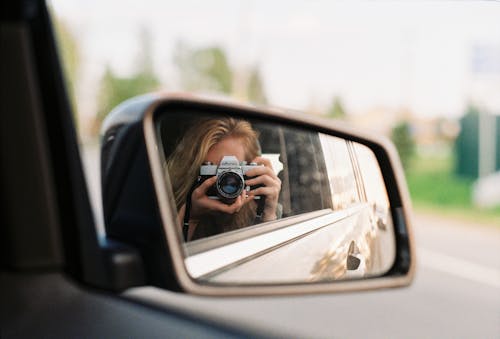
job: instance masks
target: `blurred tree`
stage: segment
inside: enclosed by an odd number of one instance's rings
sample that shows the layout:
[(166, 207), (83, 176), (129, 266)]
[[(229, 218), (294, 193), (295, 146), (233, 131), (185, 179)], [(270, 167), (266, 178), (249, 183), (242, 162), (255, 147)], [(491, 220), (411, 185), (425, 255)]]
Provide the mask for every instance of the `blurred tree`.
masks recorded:
[(268, 103), (265, 93), (264, 86), (259, 69), (258, 67), (254, 67), (250, 74), (247, 86), (247, 94), (248, 100), (255, 103), (264, 105)]
[(404, 121), (399, 123), (395, 126), (393, 128), (391, 132), (391, 139), (394, 143), (397, 149), (403, 166), (406, 171), (410, 168), (412, 159), (415, 153), (415, 142), (411, 132), (411, 127), (408, 122)]
[(135, 66), (137, 74), (150, 75), (153, 79), (154, 75), (154, 71), (153, 48), (153, 38), (151, 33), (146, 27), (142, 27), (139, 32), (139, 43), (140, 47), (138, 53), (136, 57), (136, 64)]
[(190, 48), (183, 43), (179, 43), (174, 53), (174, 63), (177, 67), (179, 72), (181, 85), (183, 89), (191, 91), (204, 90), (219, 92), (231, 95), (233, 87), (232, 78), (233, 74), (224, 51), (219, 47), (211, 47), (195, 49)]
[(260, 70), (258, 66), (254, 66), (249, 69), (232, 70), (223, 48), (212, 46), (201, 48), (192, 48), (180, 42), (176, 47), (173, 59), (178, 71), (180, 83), (183, 90), (192, 91), (205, 91), (222, 93), (255, 103), (260, 104), (267, 104), (267, 98)]
[(66, 82), (67, 82), (68, 94), (73, 110), (75, 123), (78, 123), (78, 117), (75, 92), (76, 92), (78, 78), (78, 74), (80, 66), (80, 50), (77, 41), (64, 20), (57, 18), (54, 22), (55, 32), (57, 38), (58, 48), (62, 60), (64, 74)]
[(98, 96), (98, 121), (101, 122), (114, 107), (125, 100), (137, 95), (148, 92), (157, 88), (160, 83), (154, 74), (138, 73), (130, 77), (117, 77), (108, 65), (100, 82), (100, 90)]
[(134, 96), (152, 91), (159, 87), (160, 82), (154, 71), (152, 52), (151, 35), (147, 30), (143, 29), (140, 33), (140, 43), (141, 47), (137, 57), (136, 73), (129, 77), (118, 77), (108, 65), (105, 70), (100, 82), (100, 89), (98, 95), (98, 111), (96, 116), (96, 120), (92, 129), (92, 134), (97, 134), (103, 120), (112, 109), (122, 102)]
[(347, 116), (346, 115), (341, 98), (339, 96), (335, 96), (331, 105), (331, 106), (328, 111), (327, 116), (331, 118), (339, 119), (343, 119)]

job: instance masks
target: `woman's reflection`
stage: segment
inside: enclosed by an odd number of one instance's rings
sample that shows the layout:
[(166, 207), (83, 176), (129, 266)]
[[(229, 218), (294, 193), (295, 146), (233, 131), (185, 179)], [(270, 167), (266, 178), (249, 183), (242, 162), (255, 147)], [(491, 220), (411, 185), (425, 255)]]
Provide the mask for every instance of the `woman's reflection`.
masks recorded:
[(173, 152), (167, 159), (167, 167), (171, 179), (178, 215), (178, 221), (186, 240), (193, 240), (245, 227), (263, 221), (272, 221), (280, 215), (278, 200), (282, 182), (276, 175), (269, 160), (260, 156), (260, 147), (257, 133), (247, 121), (231, 118), (199, 119), (183, 136)]

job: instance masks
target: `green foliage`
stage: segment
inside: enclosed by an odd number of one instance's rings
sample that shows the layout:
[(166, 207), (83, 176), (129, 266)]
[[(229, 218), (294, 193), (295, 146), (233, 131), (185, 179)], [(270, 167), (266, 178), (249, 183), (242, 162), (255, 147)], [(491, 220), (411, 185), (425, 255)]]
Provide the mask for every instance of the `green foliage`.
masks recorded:
[(256, 66), (252, 71), (250, 75), (247, 87), (247, 92), (248, 100), (255, 103), (260, 104), (267, 104), (267, 96), (266, 98), (263, 82), (259, 70)]
[(474, 207), (471, 198), (472, 188), (474, 180), (469, 178), (460, 177), (453, 174), (453, 161), (451, 155), (446, 157), (420, 157), (415, 161), (410, 171), (407, 172), (407, 181), (413, 203), (418, 210), (425, 211), (458, 218), (471, 220), (477, 223), (481, 222), (500, 225), (500, 207), (484, 209)]
[(58, 49), (60, 56), (61, 56), (64, 74), (66, 81), (68, 90), (68, 94), (75, 116), (75, 122), (79, 122), (76, 117), (77, 113), (76, 98), (75, 94), (78, 78), (78, 73), (80, 65), (80, 50), (77, 41), (65, 22), (61, 19), (56, 17), (54, 21), (54, 26)]
[(401, 122), (394, 127), (391, 132), (391, 139), (395, 145), (397, 149), (403, 166), (405, 170), (408, 170), (411, 164), (411, 161), (415, 153), (415, 142), (411, 132), (411, 128), (409, 122)]
[(211, 47), (196, 49), (192, 49), (181, 43), (177, 45), (174, 57), (174, 62), (178, 69), (180, 77), (181, 84), (184, 89), (189, 91), (206, 90), (230, 94), (233, 88), (232, 77), (232, 72), (224, 52), (220, 47)]
[(478, 117), (480, 114), (481, 113), (479, 109), (473, 104), (468, 104), (465, 115), (468, 116), (473, 116)]
[(466, 207), (471, 205), (471, 188), (474, 180), (457, 177), (452, 174), (451, 157), (441, 158), (433, 157), (435, 158), (419, 158), (415, 163), (411, 170), (407, 172), (409, 188), (413, 199), (423, 203), (429, 203), (444, 206)]
[(101, 84), (98, 99), (98, 108), (97, 118), (99, 122), (102, 122), (103, 120), (112, 109), (122, 102), (134, 96), (148, 92), (155, 89), (160, 85), (159, 81), (154, 74), (150, 74), (146, 72), (140, 72), (130, 77), (126, 77), (122, 78), (115, 75), (111, 69), (108, 66), (101, 80)]
[[(240, 99), (246, 99), (253, 103), (262, 104), (267, 104), (267, 97), (265, 93), (265, 88), (259, 68), (256, 66), (250, 69), (248, 73), (244, 71), (232, 70), (227, 57), (223, 49), (217, 46), (212, 46), (201, 48), (192, 48), (179, 42), (174, 53), (174, 63), (177, 69), (181, 86), (183, 90), (192, 91), (204, 91), (220, 93), (236, 96)], [(247, 74), (249, 76), (241, 76)]]
[(108, 65), (100, 82), (100, 88), (98, 96), (98, 110), (96, 118), (96, 122), (93, 133), (97, 133), (101, 123), (110, 111), (120, 103), (134, 96), (149, 92), (158, 88), (161, 83), (154, 72), (153, 65), (151, 36), (147, 30), (141, 30), (140, 39), (141, 46), (140, 51), (137, 57), (136, 73), (129, 77), (118, 77)]
[(343, 119), (347, 116), (346, 115), (341, 98), (337, 96), (335, 96), (331, 105), (331, 106), (328, 111), (327, 116), (331, 118), (339, 119)]

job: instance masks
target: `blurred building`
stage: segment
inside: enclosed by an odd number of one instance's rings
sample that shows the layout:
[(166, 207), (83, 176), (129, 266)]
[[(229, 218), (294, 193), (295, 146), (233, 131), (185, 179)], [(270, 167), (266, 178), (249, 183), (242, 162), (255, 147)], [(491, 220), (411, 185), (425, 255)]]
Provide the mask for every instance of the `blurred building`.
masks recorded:
[(500, 116), (480, 112), (473, 108), (470, 108), (466, 115), (460, 121), (460, 133), (456, 141), (456, 172), (458, 175), (472, 178), (479, 178), (500, 170)]
[(500, 61), (500, 43), (476, 43), (471, 47), (468, 91), (471, 104), (465, 115), (460, 121), (460, 133), (456, 143), (457, 160), (456, 165), (456, 173), (462, 176), (474, 178), (484, 177), (500, 170)]

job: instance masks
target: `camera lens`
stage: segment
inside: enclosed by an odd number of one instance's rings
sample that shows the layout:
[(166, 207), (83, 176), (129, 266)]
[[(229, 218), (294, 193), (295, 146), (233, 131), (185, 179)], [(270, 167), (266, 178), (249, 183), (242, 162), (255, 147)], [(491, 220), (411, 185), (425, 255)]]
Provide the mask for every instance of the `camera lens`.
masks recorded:
[(243, 180), (241, 176), (236, 173), (232, 172), (226, 172), (219, 176), (217, 183), (217, 187), (220, 195), (226, 198), (234, 198), (238, 196), (242, 192), (243, 186)]

